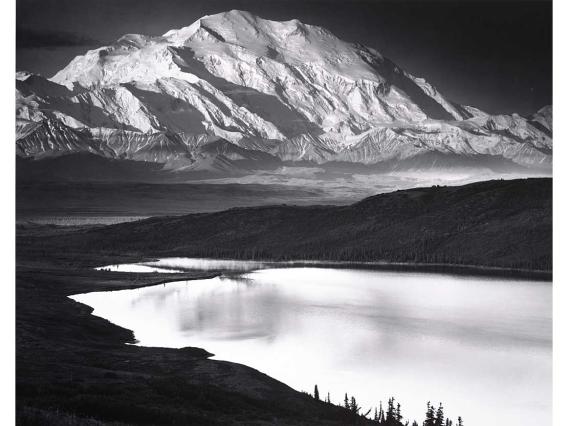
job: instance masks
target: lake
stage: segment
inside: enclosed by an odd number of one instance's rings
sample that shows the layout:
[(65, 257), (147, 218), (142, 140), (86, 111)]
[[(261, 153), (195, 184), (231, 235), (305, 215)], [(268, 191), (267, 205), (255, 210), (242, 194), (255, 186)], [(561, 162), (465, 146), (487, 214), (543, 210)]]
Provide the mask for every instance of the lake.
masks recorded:
[[(136, 289), (75, 295), (73, 299), (94, 308), (94, 314), (133, 331), (141, 346), (200, 347), (214, 354), (216, 359), (238, 362), (255, 368), (297, 389), (312, 392), (316, 383), (323, 398), (329, 391), (333, 402), (341, 403), (345, 394), (354, 395), (366, 411), (393, 396), (401, 403), (403, 416), (422, 422), (427, 401), (444, 403), (446, 416), (455, 419), (461, 414), (466, 425), (551, 425), (552, 375), (552, 286), (549, 282), (465, 277), (453, 275), (313, 267), (269, 268), (247, 271), (264, 265), (252, 263), (233, 273), (210, 279), (183, 281)], [(184, 261), (179, 259), (147, 263), (148, 271), (157, 270), (221, 267), (194, 259)], [(112, 270), (129, 270), (137, 265), (118, 265)]]

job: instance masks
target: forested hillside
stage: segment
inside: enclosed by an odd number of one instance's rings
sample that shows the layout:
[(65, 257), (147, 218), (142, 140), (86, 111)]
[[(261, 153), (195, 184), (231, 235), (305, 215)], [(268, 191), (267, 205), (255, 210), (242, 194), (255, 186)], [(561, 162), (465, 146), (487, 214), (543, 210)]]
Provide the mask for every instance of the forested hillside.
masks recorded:
[(51, 237), (29, 238), (22, 243), (39, 255), (49, 255), (50, 251), (118, 254), (153, 256), (178, 256), (280, 260), (300, 260), (377, 261), (456, 264), (539, 270), (552, 270), (552, 179), (525, 179), (482, 182), (459, 187), (436, 187), (412, 189), (374, 196), (348, 206), (315, 206), (303, 207), (286, 205), (232, 209), (220, 212), (171, 217), (158, 217), (140, 221), (87, 230), (81, 230)]

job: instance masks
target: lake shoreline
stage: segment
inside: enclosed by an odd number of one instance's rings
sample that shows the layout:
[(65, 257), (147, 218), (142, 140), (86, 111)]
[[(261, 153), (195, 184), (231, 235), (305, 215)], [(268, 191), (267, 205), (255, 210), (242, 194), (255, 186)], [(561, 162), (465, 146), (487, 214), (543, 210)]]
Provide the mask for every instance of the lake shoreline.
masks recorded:
[[(553, 278), (552, 271), (495, 267), (479, 265), (470, 265), (435, 263), (386, 262), (329, 261), (325, 260), (297, 260), (281, 261), (270, 259), (207, 258), (206, 260), (223, 261), (246, 261), (262, 263), (268, 268), (321, 267), (339, 269), (360, 269), (402, 272), (415, 272), (476, 277), (498, 278), (516, 280), (521, 279), (551, 282)], [(137, 264), (160, 260), (154, 257), (144, 257), (139, 260), (127, 263)], [(234, 271), (219, 269), (215, 276), (225, 272), (236, 273), (244, 273), (244, 271)], [(197, 269), (188, 269), (187, 272), (201, 271)], [(102, 268), (109, 265), (103, 265), (96, 268)], [(166, 259), (171, 257), (161, 257)], [(257, 269), (253, 268), (249, 272)]]
[[(60, 250), (52, 237), (88, 232), (92, 228), (35, 226), (17, 226), (16, 284), (17, 298), (17, 389), (18, 413), (37, 409), (48, 410), (50, 416), (68, 413), (109, 421), (136, 422), (151, 417), (158, 424), (174, 417), (185, 423), (206, 424), (233, 424), (235, 418), (261, 420), (268, 418), (282, 419), (282, 424), (344, 424), (353, 420), (342, 408), (320, 402), (244, 365), (210, 359), (207, 350), (197, 348), (175, 349), (144, 347), (124, 343), (133, 343), (134, 337), (132, 332), (93, 315), (91, 308), (71, 300), (67, 296), (80, 293), (139, 288), (183, 280), (211, 278), (220, 273), (194, 271), (181, 274), (149, 274), (97, 271), (93, 267), (115, 263), (131, 263), (156, 259), (143, 253), (118, 250)], [(400, 264), (367, 265), (374, 269), (436, 272), (494, 276), (505, 271), (492, 269)], [(121, 394), (121, 401), (110, 403), (107, 396), (110, 391)], [(333, 262), (337, 268), (353, 268), (355, 263)], [(195, 399), (202, 394), (207, 404), (186, 402)], [(188, 396), (181, 401), (171, 397), (178, 394)], [(150, 408), (147, 401), (159, 401)], [(261, 396), (255, 388), (266, 389)], [(358, 389), (345, 389), (356, 394)], [(302, 263), (314, 267), (311, 261)], [(117, 416), (117, 412), (130, 413)]]
[(112, 273), (83, 268), (65, 268), (44, 260), (38, 265), (19, 259), (16, 270), (17, 316), (16, 356), (17, 362), (17, 423), (36, 422), (36, 424), (64, 422), (68, 418), (86, 422), (93, 420), (137, 424), (152, 419), (153, 424), (169, 424), (173, 419), (180, 424), (240, 425), (243, 420), (260, 421), (274, 417), (284, 424), (298, 424), (306, 421), (315, 425), (340, 425), (353, 420), (345, 409), (318, 401), (246, 365), (211, 359), (212, 354), (203, 348), (187, 347), (179, 349), (131, 345), (136, 342), (133, 332), (94, 315), (92, 308), (69, 298), (71, 294), (143, 288), (174, 281), (212, 278), (218, 274), (196, 272), (172, 275), (167, 278), (154, 274)]
[[(385, 262), (373, 262), (327, 261), (323, 260), (305, 261), (300, 260), (298, 261), (288, 261), (282, 262), (288, 267), (315, 267), (322, 266), (330, 268), (345, 269), (351, 268), (403, 272), (418, 272), (446, 274), (478, 277), (482, 276), (492, 278), (528, 279), (542, 281), (552, 281), (552, 271), (507, 268), (478, 265), (469, 265), (434, 263)], [(267, 261), (268, 264), (275, 261)]]
[[(336, 258), (336, 262), (322, 261), (318, 265), (339, 268), (366, 268), (386, 270), (551, 280), (552, 272), (504, 267), (552, 269), (550, 208), (551, 180), (531, 180), (504, 182), (489, 182), (453, 188), (424, 188), (375, 196), (347, 207), (310, 207), (276, 206), (233, 209), (215, 213), (155, 218), (109, 226), (61, 226), (16, 224), (16, 382), (18, 423), (63, 424), (65, 416), (119, 423), (188, 424), (232, 424), (277, 422), (281, 424), (345, 425), (356, 420), (345, 409), (319, 401), (245, 365), (213, 360), (207, 351), (197, 348), (173, 349), (135, 346), (133, 332), (92, 315), (92, 309), (66, 297), (73, 294), (153, 286), (167, 282), (212, 277), (220, 272), (191, 272), (166, 275), (96, 271), (93, 267), (167, 257), (275, 259), (303, 258), (302, 265), (315, 266), (309, 258)], [(392, 262), (366, 263), (371, 259), (388, 259)], [(34, 409), (47, 414), (38, 422)], [(344, 389), (350, 394), (357, 394), (357, 389)]]
[[(215, 354), (214, 358), (248, 365), (298, 390), (310, 390), (316, 381), (322, 391), (330, 391), (335, 403), (344, 390), (352, 389), (359, 402), (371, 407), (377, 397), (384, 399), (384, 388), (397, 396), (407, 414), (418, 418), (428, 393), (419, 394), (407, 391), (409, 384), (404, 381), (405, 371), (414, 371), (418, 388), (424, 388), (425, 375), (418, 366), (426, 359), (440, 364), (435, 370), (449, 369), (446, 373), (464, 383), (470, 382), (471, 369), (482, 379), (489, 352), (496, 357), (490, 361), (506, 372), (515, 368), (500, 356), (501, 346), (511, 344), (510, 362), (520, 362), (525, 356), (520, 344), (539, 352), (547, 349), (546, 336), (537, 332), (549, 309), (539, 309), (541, 297), (551, 293), (551, 284), (519, 281), (474, 279), (448, 275), (325, 268), (283, 268), (270, 266), (241, 276), (228, 274), (221, 278), (201, 280), (194, 283), (183, 280), (142, 290), (93, 293), (72, 298), (93, 308), (96, 315), (133, 331), (142, 346), (180, 348), (188, 345), (197, 346)], [(438, 397), (476, 425), (479, 419), (452, 398), (465, 398), (440, 392)], [(456, 364), (445, 365), (439, 358), (438, 339), (443, 339), (445, 350), (456, 355)], [(210, 265), (196, 260), (169, 259), (160, 264), (187, 267)], [(421, 348), (421, 360), (417, 361), (403, 349), (399, 357), (389, 358), (396, 348)], [(504, 390), (517, 385), (526, 390), (526, 382), (520, 377), (511, 381), (503, 380)], [(366, 375), (383, 380), (382, 390), (366, 385)], [(348, 371), (343, 378), (342, 362), (346, 359), (352, 360)], [(499, 296), (507, 293), (508, 304), (503, 305)], [(390, 342), (388, 349), (377, 343), (385, 339)], [(366, 344), (373, 346), (372, 354), (364, 350)], [(492, 379), (491, 389), (495, 389), (499, 379)], [(470, 366), (465, 360), (469, 356), (473, 361)], [(509, 323), (514, 317), (517, 321), (513, 327)], [(431, 346), (423, 346), (428, 341), (436, 342)], [(475, 400), (482, 407), (482, 397)], [(281, 347), (284, 340), (290, 349)]]

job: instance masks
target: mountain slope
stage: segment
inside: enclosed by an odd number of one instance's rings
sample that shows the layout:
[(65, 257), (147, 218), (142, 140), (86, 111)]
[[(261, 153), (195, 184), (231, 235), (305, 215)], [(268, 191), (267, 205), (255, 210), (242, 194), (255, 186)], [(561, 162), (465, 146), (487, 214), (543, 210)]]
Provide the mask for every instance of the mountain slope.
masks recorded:
[[(223, 140), (243, 150), (261, 151), (285, 161), (308, 161), (318, 163), (341, 161), (369, 164), (406, 159), (432, 152), (472, 157), (489, 155), (512, 161), (524, 167), (550, 170), (552, 154), (551, 110), (544, 108), (528, 120), (517, 115), (491, 116), (473, 107), (458, 105), (447, 99), (425, 80), (411, 75), (373, 49), (341, 40), (323, 28), (304, 24), (296, 20), (281, 22), (269, 21), (241, 11), (231, 11), (201, 18), (189, 26), (154, 37), (134, 34), (125, 35), (113, 44), (89, 51), (73, 60), (49, 80), (37, 75), (18, 73), (16, 88), (17, 143), (19, 155), (35, 157), (54, 153), (84, 151), (111, 157), (158, 162), (170, 169), (196, 167), (196, 151), (202, 143)], [(36, 137), (31, 123), (55, 123), (60, 135), (51, 135), (54, 147), (44, 141), (49, 137), (38, 127)], [(68, 135), (80, 130), (83, 138), (80, 142)]]

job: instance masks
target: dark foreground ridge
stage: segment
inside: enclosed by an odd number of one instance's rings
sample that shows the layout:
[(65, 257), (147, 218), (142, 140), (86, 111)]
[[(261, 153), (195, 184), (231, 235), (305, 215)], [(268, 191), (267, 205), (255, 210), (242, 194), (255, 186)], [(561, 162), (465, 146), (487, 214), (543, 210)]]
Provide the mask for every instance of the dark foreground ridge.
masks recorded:
[(40, 257), (52, 252), (103, 253), (107, 255), (158, 256), (177, 256), (275, 260), (319, 260), (365, 262), (397, 262), (432, 265), (467, 265), (475, 267), (492, 267), (531, 271), (552, 271), (552, 180), (547, 178), (528, 179), (488, 181), (455, 187), (435, 187), (406, 190), (374, 196), (348, 206), (313, 206), (303, 207), (286, 205), (232, 209), (220, 212), (172, 217), (162, 217), (68, 233), (62, 236), (33, 238), (26, 241), (27, 249), (33, 249)]

